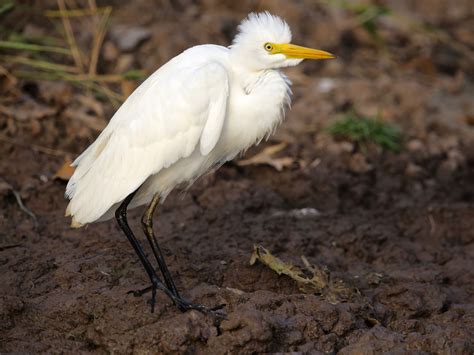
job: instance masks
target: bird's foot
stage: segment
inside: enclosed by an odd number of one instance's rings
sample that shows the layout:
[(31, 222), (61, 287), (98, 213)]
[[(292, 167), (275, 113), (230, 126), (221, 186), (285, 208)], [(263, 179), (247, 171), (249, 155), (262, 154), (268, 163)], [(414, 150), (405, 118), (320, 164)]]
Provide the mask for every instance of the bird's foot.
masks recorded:
[[(226, 319), (226, 314), (222, 309), (227, 305), (221, 304), (211, 308), (209, 308), (199, 304), (194, 304), (178, 296), (174, 295), (170, 292), (166, 292), (168, 296), (172, 299), (176, 306), (183, 312), (191, 310), (196, 310), (204, 314), (212, 315), (219, 319)], [(151, 312), (154, 313), (154, 307), (156, 303), (156, 295), (157, 285), (152, 285), (145, 288), (137, 290), (132, 290), (127, 292), (127, 294), (132, 294), (136, 297), (140, 297), (147, 293), (151, 291), (152, 292), (151, 305), (152, 309)]]
[(157, 281), (152, 283), (152, 285), (138, 290), (131, 290), (127, 292), (127, 294), (131, 294), (135, 297), (140, 297), (147, 293), (151, 291), (152, 292), (151, 301), (150, 299), (151, 309), (151, 313), (154, 313), (154, 311), (156, 303), (156, 293), (158, 289), (162, 290), (169, 295), (168, 293), (169, 291), (162, 286), (161, 282), (157, 280)]
[(135, 297), (140, 297), (149, 292), (152, 291), (153, 286), (149, 286), (147, 287), (142, 289), (136, 290), (131, 290), (127, 292), (127, 294), (131, 294)]
[(227, 315), (222, 309), (227, 305), (221, 304), (211, 308), (209, 308), (203, 305), (190, 303), (182, 298), (172, 298), (177, 307), (183, 312), (191, 310), (196, 310), (204, 314), (211, 315), (219, 319), (227, 319)]

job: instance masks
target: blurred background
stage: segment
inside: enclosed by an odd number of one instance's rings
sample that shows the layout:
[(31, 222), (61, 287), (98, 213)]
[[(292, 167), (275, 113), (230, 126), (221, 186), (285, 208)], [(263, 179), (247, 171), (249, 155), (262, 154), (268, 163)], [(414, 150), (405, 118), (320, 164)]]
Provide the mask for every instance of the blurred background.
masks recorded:
[[(26, 1), (0, 0), (0, 281), (4, 337), (0, 342), (1, 351), (95, 350), (127, 352), (153, 348), (162, 351), (335, 351), (343, 349), (384, 351), (409, 348), (435, 352), (457, 349), (462, 353), (472, 348), (474, 314), (472, 310), (474, 256), (474, 2), (470, 0), (320, 0), (258, 0), (224, 1), (210, 0), (108, 1), (88, 0)], [(251, 11), (268, 11), (285, 19), (293, 30), (293, 43), (326, 50), (337, 55), (337, 60), (306, 63), (284, 71), (293, 82), (293, 105), (285, 121), (272, 138), (214, 174), (202, 178), (186, 195), (173, 194), (159, 212), (160, 238), (178, 257), (170, 256), (171, 268), (191, 297), (210, 303), (227, 303), (231, 319), (239, 314), (241, 330), (254, 323), (249, 340), (231, 326), (219, 330), (202, 318), (191, 320), (162, 304), (162, 320), (147, 314), (146, 302), (123, 296), (143, 275), (113, 221), (79, 230), (68, 229), (63, 191), (72, 171), (68, 164), (94, 140), (123, 101), (148, 75), (189, 46), (207, 43), (230, 45), (238, 24)], [(353, 305), (351, 309), (320, 298), (316, 302), (284, 296), (300, 292), (290, 280), (278, 278), (263, 266), (247, 267), (253, 243), (259, 243), (290, 261), (300, 265), (299, 255), (305, 254), (311, 263), (328, 265), (329, 271), (357, 288), (360, 296), (337, 299)], [(281, 314), (287, 320), (299, 314), (309, 317), (302, 323), (313, 324), (315, 314), (349, 314), (338, 326), (322, 324), (330, 318), (318, 319), (311, 332), (296, 321), (282, 324), (269, 302), (273, 298), (294, 306)], [(192, 323), (179, 341), (160, 330), (163, 324), (183, 324), (183, 318)], [(119, 330), (96, 330), (112, 321)], [(278, 343), (271, 339), (276, 328), (283, 334)], [(198, 326), (207, 342), (192, 333)], [(136, 338), (140, 327), (149, 337)], [(33, 339), (24, 338), (25, 333), (35, 333)], [(245, 296), (226, 289), (243, 290)], [(297, 309), (314, 309), (309, 314)]]

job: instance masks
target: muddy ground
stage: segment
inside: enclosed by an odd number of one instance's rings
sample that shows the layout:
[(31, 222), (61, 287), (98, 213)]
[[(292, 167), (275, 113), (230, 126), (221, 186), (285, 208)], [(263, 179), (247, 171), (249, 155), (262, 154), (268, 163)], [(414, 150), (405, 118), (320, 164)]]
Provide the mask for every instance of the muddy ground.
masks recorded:
[[(228, 44), (238, 21), (250, 11), (267, 9), (286, 18), (294, 32), (294, 42), (326, 49), (340, 56), (335, 62), (307, 63), (286, 72), (294, 82), (294, 102), (286, 121), (270, 141), (247, 153), (246, 159), (268, 146), (285, 142), (287, 146), (275, 156), (285, 162), (282, 172), (269, 165), (230, 163), (198, 181), (187, 193), (174, 192), (158, 210), (155, 226), (177, 285), (187, 299), (210, 306), (225, 304), (226, 320), (220, 321), (194, 311), (181, 313), (160, 293), (155, 313), (150, 314), (149, 295), (137, 298), (126, 292), (148, 286), (147, 278), (128, 243), (113, 221), (72, 230), (65, 215), (64, 180), (52, 178), (67, 156), (74, 157), (93, 141), (114, 110), (110, 101), (94, 98), (87, 92), (64, 82), (2, 77), (0, 120), (0, 353), (267, 353), (278, 352), (367, 354), (384, 352), (445, 353), (467, 354), (474, 352), (474, 121), (473, 32), (474, 9), (471, 1), (383, 1), (393, 12), (376, 19), (376, 36), (365, 30), (354, 10), (312, 1), (252, 1), (211, 1), (185, 2), (112, 2), (113, 12), (97, 70), (107, 74), (138, 68), (149, 72), (186, 47), (200, 43)], [(380, 119), (398, 125), (405, 137), (400, 153), (361, 148), (355, 143), (331, 137), (324, 128), (350, 109), (362, 115), (380, 115)], [(331, 278), (346, 288), (334, 298), (302, 292), (296, 283), (260, 264), (248, 265), (254, 244), (262, 245), (284, 261), (302, 266), (301, 255), (318, 268), (326, 267)], [(17, 32), (54, 33), (37, 4), (12, 10), (4, 22)], [(145, 34), (137, 43), (120, 43), (119, 29), (126, 32), (135, 26)], [(131, 227), (140, 234), (140, 208), (130, 213)], [(19, 204), (16, 196), (36, 215), (38, 226)], [(1, 67), (13, 72), (19, 64), (4, 62)], [(87, 40), (87, 31), (78, 31), (79, 42)]]

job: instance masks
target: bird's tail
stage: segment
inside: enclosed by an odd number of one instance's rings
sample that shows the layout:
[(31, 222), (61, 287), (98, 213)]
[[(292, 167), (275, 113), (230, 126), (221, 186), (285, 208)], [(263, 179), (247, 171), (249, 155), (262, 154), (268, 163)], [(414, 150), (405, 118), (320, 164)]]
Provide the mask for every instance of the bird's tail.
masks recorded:
[(104, 150), (111, 136), (104, 131), (99, 136), (94, 143), (87, 148), (71, 165), (75, 170), (67, 185), (65, 193), (65, 197), (70, 200), (65, 212), (65, 217), (72, 216), (71, 227), (76, 228), (81, 228), (84, 224), (79, 222), (72, 214), (71, 211), (73, 200), (76, 194), (77, 188), (81, 180), (90, 170), (97, 159)]

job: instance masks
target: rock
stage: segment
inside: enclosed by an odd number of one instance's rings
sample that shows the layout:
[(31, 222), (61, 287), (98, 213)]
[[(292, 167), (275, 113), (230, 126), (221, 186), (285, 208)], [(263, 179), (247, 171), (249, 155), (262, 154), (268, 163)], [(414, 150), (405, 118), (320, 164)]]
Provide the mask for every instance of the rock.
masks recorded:
[(143, 27), (131, 27), (124, 25), (119, 25), (111, 30), (111, 36), (120, 51), (130, 51), (135, 49), (139, 45), (146, 40), (150, 38), (152, 33), (151, 30)]
[(335, 88), (336, 84), (335, 80), (330, 78), (321, 78), (319, 82), (317, 87), (319, 92), (323, 93), (327, 93), (331, 91)]

